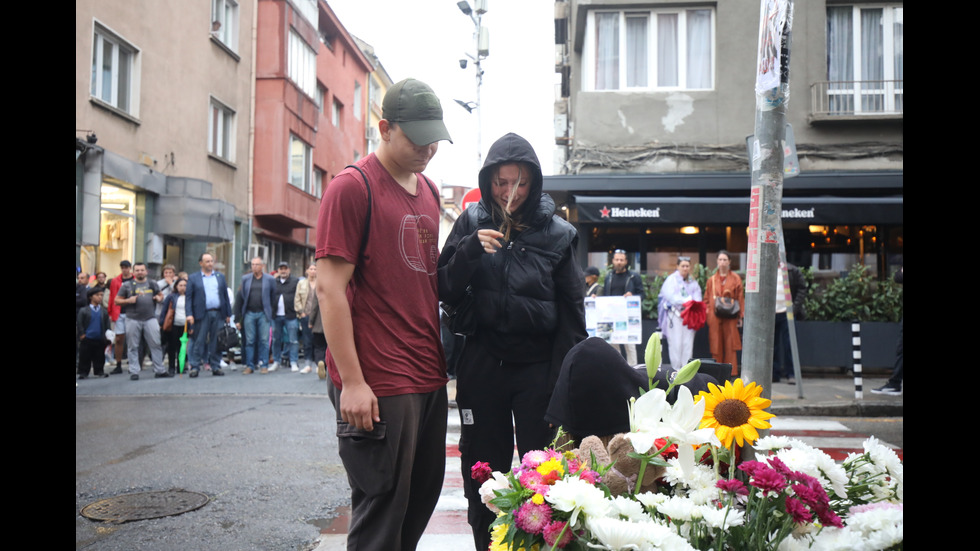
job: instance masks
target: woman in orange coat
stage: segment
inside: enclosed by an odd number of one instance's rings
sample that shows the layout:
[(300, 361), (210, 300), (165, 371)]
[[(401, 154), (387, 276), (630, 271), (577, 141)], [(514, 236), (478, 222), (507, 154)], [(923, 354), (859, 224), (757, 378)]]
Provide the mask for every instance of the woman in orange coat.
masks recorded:
[[(745, 309), (744, 298), (744, 291), (741, 279), (738, 275), (730, 270), (730, 254), (723, 250), (718, 252), (717, 263), (717, 270), (707, 281), (704, 301), (706, 313), (706, 321), (709, 328), (709, 341), (711, 354), (715, 360), (721, 363), (728, 363), (732, 365), (732, 376), (737, 376), (739, 372), (737, 362), (737, 351), (742, 350), (741, 341), (738, 329), (741, 327)], [(716, 297), (728, 297), (734, 299), (738, 305), (738, 313), (733, 317), (719, 316), (716, 312)]]

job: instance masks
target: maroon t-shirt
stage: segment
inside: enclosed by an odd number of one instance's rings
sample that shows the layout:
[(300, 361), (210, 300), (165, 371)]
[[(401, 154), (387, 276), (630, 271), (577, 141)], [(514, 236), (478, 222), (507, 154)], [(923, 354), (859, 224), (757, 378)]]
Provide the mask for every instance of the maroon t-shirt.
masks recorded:
[[(448, 383), (440, 335), (437, 282), (438, 238), (440, 207), (427, 182), (419, 176), (415, 195), (411, 195), (391, 177), (375, 155), (371, 154), (357, 163), (366, 174), (371, 187), (372, 201), (369, 237), (363, 257), (359, 259), (367, 207), (367, 192), (361, 175), (355, 169), (345, 169), (329, 183), (321, 202), (317, 224), (316, 257), (336, 256), (356, 265), (346, 296), (351, 307), (355, 345), (364, 378), (377, 396), (387, 396), (434, 391)], [(342, 384), (328, 344), (326, 361), (332, 381), (339, 389)]]

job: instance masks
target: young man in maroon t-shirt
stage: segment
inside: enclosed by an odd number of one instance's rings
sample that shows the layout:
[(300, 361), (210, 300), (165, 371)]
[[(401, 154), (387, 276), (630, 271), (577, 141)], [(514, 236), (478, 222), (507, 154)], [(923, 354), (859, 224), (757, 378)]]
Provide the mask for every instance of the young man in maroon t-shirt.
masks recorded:
[(349, 167), (329, 182), (320, 207), (317, 231), (317, 290), (328, 350), (326, 356), (332, 386), (330, 396), (337, 412), (339, 451), (352, 486), (352, 507), (347, 549), (414, 550), (438, 501), (445, 469), (445, 442), (447, 415), (446, 370), (440, 335), (437, 282), (438, 233), (441, 205), (432, 183), (421, 174), (443, 140), (450, 140), (437, 96), (422, 82), (408, 78), (390, 87), (384, 98), (378, 150), (355, 164), (362, 172)]

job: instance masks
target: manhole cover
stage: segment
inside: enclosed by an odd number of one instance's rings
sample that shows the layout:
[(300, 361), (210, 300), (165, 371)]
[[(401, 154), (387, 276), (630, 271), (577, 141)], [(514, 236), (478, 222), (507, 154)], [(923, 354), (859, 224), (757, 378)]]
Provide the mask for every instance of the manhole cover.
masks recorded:
[(84, 507), (81, 511), (81, 515), (92, 520), (116, 522), (118, 523), (171, 516), (198, 509), (208, 503), (210, 497), (201, 493), (176, 489), (174, 490), (143, 492), (121, 495), (96, 501)]

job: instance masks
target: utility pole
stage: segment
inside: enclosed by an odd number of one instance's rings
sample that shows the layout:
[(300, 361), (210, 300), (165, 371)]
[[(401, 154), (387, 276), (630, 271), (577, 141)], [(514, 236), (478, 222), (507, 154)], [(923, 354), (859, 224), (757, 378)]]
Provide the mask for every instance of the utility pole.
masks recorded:
[[(484, 72), (481, 65), (482, 60), (486, 59), (489, 54), (489, 38), (487, 28), (482, 25), (482, 17), (487, 11), (488, 0), (474, 0), (473, 8), (466, 0), (460, 0), (457, 5), (461, 12), (470, 18), (474, 25), (474, 36), (476, 43), (476, 55), (465, 53), (474, 63), (476, 79), (476, 102), (467, 102), (458, 99), (454, 100), (471, 114), (475, 109), (478, 118), (477, 131), (477, 169), (482, 168), (482, 114), (481, 91)], [(467, 59), (460, 59), (460, 69), (466, 69)]]
[[(755, 138), (750, 141), (751, 184), (748, 247), (748, 262), (746, 274), (746, 311), (744, 321), (743, 365), (742, 378), (747, 381), (753, 381), (763, 387), (762, 397), (771, 399), (771, 391), (777, 270), (779, 262), (779, 240), (782, 234), (781, 221), (784, 166), (785, 113), (789, 95), (789, 55), (793, 6), (791, 0), (762, 0), (756, 86)], [(752, 452), (747, 445), (743, 452)]]

